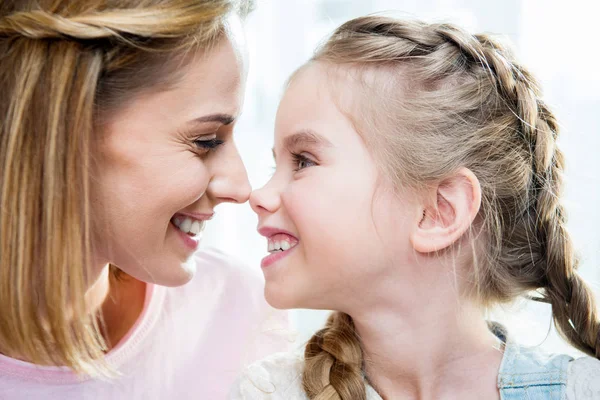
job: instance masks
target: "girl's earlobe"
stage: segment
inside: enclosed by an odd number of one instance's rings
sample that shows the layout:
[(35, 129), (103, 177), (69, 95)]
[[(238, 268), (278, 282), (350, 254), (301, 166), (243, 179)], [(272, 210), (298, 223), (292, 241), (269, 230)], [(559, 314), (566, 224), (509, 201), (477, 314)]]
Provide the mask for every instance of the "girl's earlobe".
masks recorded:
[(420, 253), (428, 253), (438, 251), (450, 246), (462, 237), (472, 224), (479, 211), (481, 204), (481, 189), (479, 181), (475, 175), (467, 168), (462, 168), (454, 174), (431, 187), (431, 196), (424, 196), (430, 201), (425, 201), (421, 208), (420, 218), (416, 223), (410, 238), (413, 248)]

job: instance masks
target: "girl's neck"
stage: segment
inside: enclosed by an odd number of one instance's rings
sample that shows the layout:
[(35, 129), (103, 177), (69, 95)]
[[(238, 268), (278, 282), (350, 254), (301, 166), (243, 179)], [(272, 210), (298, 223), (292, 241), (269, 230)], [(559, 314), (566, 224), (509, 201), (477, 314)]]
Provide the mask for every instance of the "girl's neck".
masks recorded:
[(407, 306), (375, 308), (352, 316), (363, 347), (365, 360), (365, 372), (371, 383), (384, 399), (406, 398), (411, 399), (443, 399), (447, 398), (476, 399), (500, 399), (495, 383), (502, 358), (498, 340), (489, 332), (480, 308), (469, 302), (458, 302), (455, 292), (450, 291), (446, 297), (442, 293), (419, 303), (406, 315)]

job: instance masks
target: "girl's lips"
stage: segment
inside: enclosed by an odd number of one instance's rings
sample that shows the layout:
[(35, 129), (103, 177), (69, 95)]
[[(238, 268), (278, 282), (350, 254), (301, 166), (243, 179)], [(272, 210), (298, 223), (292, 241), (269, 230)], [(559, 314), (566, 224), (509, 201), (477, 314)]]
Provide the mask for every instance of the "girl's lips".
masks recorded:
[(264, 226), (266, 227), (259, 227), (258, 230), (259, 234), (269, 239), (269, 247), (270, 251), (274, 242), (279, 244), (286, 243), (285, 250), (276, 251), (265, 257), (261, 262), (261, 267), (266, 268), (286, 257), (293, 251), (299, 242), (298, 238), (292, 233), (282, 229)]
[(266, 268), (274, 264), (287, 256), (292, 253), (295, 249), (295, 247), (293, 247), (288, 250), (284, 251), (279, 251), (271, 254), (262, 259), (261, 264), (261, 268)]
[(289, 236), (298, 241), (298, 238), (293, 234), (292, 233), (282, 229), (271, 227), (266, 226), (262, 227), (259, 227), (257, 230), (259, 234), (263, 236), (268, 238), (273, 236), (277, 234), (284, 234)]

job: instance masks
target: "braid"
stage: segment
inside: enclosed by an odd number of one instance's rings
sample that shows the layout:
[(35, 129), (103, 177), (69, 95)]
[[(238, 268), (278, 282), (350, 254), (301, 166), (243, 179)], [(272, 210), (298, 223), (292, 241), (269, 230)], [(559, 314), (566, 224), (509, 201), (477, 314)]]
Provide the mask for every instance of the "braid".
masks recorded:
[[(519, 120), (522, 137), (529, 146), (531, 155), (531, 179), (529, 187), (530, 207), (528, 211), (534, 218), (526, 218), (534, 225), (527, 229), (533, 232), (540, 249), (541, 259), (538, 266), (538, 272), (533, 274), (534, 279), (533, 286), (545, 288), (545, 298), (552, 306), (553, 318), (559, 332), (577, 349), (593, 357), (600, 358), (600, 320), (593, 293), (576, 271), (579, 261), (574, 251), (572, 241), (566, 227), (566, 212), (560, 201), (563, 189), (564, 156), (556, 144), (558, 133), (558, 124), (553, 114), (540, 98), (541, 94), (538, 85), (528, 71), (505, 57), (506, 50), (486, 35), (476, 35), (477, 42), (473, 45), (451, 39), (473, 58), (478, 56), (482, 65), (488, 66), (497, 83), (497, 88)], [(454, 32), (450, 27), (440, 26), (444, 32)]]
[(552, 306), (554, 321), (560, 333), (577, 349), (593, 357), (600, 358), (600, 320), (592, 291), (577, 273), (578, 262), (569, 233), (566, 228), (566, 212), (560, 201), (563, 188), (562, 176), (564, 168), (564, 156), (556, 144), (558, 133), (558, 124), (553, 114), (540, 98), (541, 94), (538, 85), (528, 71), (505, 57), (506, 50), (486, 35), (475, 35), (480, 46), (462, 46), (463, 51), (470, 51), (470, 56), (483, 55), (482, 64), (488, 65), (497, 83), (499, 93), (505, 97), (511, 109), (519, 119), (522, 138), (529, 144), (531, 156), (531, 180), (529, 186), (530, 206), (528, 213), (534, 218), (526, 218), (533, 226), (527, 228), (534, 233), (534, 238), (539, 246), (541, 256), (538, 267), (538, 272), (533, 274), (533, 286), (545, 288), (545, 298)]
[(362, 352), (352, 319), (349, 315), (339, 312), (334, 312), (329, 318), (325, 327), (316, 333), (307, 344), (305, 352), (305, 369), (303, 375), (303, 387), (310, 400), (366, 400), (366, 392), (365, 383), (362, 373)]
[(553, 318), (559, 331), (574, 347), (591, 356), (600, 358), (600, 320), (592, 292), (576, 271), (579, 260), (575, 254), (570, 236), (566, 228), (566, 213), (563, 206), (559, 201), (563, 187), (562, 176), (564, 161), (563, 154), (552, 139), (556, 135), (557, 125), (549, 111), (542, 105), (539, 109), (539, 116), (536, 128), (534, 159), (534, 186), (536, 219), (535, 230), (537, 239), (541, 245), (542, 253), (545, 257), (540, 267), (544, 269), (545, 275), (544, 284), (546, 300), (552, 305)]
[[(530, 228), (540, 248), (541, 259), (538, 266), (544, 276), (533, 285), (545, 288), (545, 298), (552, 306), (553, 318), (560, 333), (577, 349), (593, 357), (600, 358), (600, 320), (592, 292), (577, 273), (578, 262), (569, 233), (566, 228), (566, 212), (560, 201), (563, 188), (562, 176), (564, 168), (564, 156), (556, 144), (558, 125), (553, 114), (539, 98), (540, 94), (538, 86), (527, 71), (514, 63), (505, 62), (498, 45), (485, 36), (478, 37), (483, 46), (483, 53), (497, 76), (501, 91), (515, 107), (515, 112), (521, 122), (522, 137), (529, 143), (532, 157), (530, 191), (530, 212), (535, 218), (525, 219), (534, 225)], [(513, 66), (505, 71), (504, 66)]]

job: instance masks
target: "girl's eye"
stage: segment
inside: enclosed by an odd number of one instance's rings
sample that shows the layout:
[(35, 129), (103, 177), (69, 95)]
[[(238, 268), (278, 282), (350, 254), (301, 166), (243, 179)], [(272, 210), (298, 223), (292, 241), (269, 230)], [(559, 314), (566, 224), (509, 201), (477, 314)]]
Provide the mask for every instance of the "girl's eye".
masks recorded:
[(199, 149), (205, 152), (207, 152), (211, 151), (215, 149), (224, 143), (224, 141), (216, 139), (217, 138), (211, 138), (213, 139), (205, 140), (196, 140), (194, 141), (194, 145)]
[(316, 163), (305, 156), (301, 154), (292, 154), (293, 158), (295, 167), (294, 171), (299, 171), (306, 168), (317, 165), (316, 164)]

